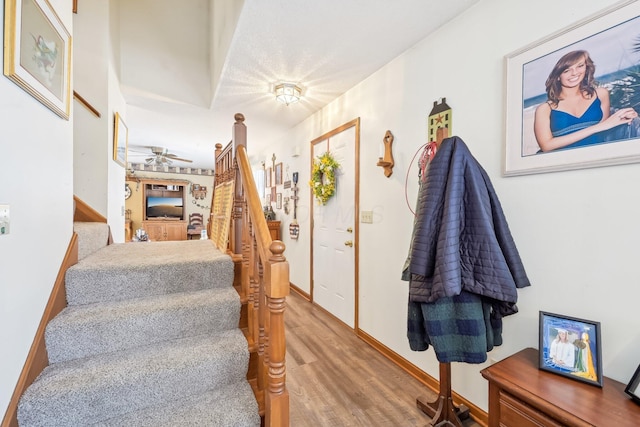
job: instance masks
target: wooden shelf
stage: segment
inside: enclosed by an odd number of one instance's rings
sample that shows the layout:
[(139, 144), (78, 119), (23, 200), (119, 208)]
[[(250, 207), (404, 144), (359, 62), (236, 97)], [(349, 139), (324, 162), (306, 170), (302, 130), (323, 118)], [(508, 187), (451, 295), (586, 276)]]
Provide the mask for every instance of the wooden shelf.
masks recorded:
[(635, 427), (640, 426), (640, 406), (635, 403), (624, 393), (625, 385), (617, 381), (605, 377), (602, 388), (538, 369), (538, 351), (532, 348), (527, 348), (481, 371), (482, 376), (489, 381), (489, 427), (508, 426), (528, 427), (569, 426)]

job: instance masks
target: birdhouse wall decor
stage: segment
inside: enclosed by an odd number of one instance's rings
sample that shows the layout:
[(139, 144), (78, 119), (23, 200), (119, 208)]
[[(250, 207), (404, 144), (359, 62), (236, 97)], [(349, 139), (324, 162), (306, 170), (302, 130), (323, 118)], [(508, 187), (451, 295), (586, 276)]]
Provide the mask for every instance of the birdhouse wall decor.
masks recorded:
[(451, 107), (448, 106), (446, 102), (446, 98), (441, 98), (441, 102), (434, 101), (432, 109), (428, 117), (428, 141), (434, 141), (438, 140), (438, 129), (444, 129), (446, 138), (451, 135), (452, 117), (452, 112)]

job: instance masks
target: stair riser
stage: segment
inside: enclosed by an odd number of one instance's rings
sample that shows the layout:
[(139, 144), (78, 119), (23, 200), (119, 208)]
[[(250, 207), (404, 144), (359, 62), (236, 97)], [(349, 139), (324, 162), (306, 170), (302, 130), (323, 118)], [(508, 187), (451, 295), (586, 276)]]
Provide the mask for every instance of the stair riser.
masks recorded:
[(94, 310), (89, 313), (82, 307), (68, 307), (47, 325), (45, 336), (50, 363), (54, 363), (123, 350), (164, 341), (237, 328), (240, 314), (240, 303), (236, 291), (217, 290), (217, 296), (211, 291), (198, 292), (192, 296), (162, 305), (162, 298), (153, 300), (153, 304), (145, 305), (145, 301), (139, 301), (137, 305), (127, 302), (126, 306)]

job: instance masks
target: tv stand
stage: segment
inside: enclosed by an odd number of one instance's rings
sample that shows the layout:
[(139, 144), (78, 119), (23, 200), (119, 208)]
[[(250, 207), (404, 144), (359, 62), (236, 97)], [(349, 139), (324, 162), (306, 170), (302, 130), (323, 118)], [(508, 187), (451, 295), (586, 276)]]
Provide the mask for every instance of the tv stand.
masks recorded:
[[(187, 222), (185, 217), (186, 209), (186, 189), (189, 183), (186, 181), (162, 180), (145, 180), (143, 188), (143, 210), (144, 219), (142, 222), (142, 227), (147, 233), (151, 241), (187, 240)], [(183, 209), (181, 217), (146, 217), (146, 205), (148, 197), (168, 197), (181, 198), (183, 201)]]
[(147, 220), (142, 222), (142, 227), (147, 233), (149, 237), (152, 241), (187, 240), (187, 221), (177, 219), (173, 220), (161, 220)]

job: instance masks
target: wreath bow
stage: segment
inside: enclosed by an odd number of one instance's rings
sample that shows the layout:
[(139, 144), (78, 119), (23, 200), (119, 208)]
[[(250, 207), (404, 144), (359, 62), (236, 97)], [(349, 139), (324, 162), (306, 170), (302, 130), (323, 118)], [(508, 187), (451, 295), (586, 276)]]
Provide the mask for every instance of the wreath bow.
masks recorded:
[(341, 165), (335, 160), (331, 154), (327, 151), (316, 159), (313, 164), (311, 178), (309, 184), (315, 197), (321, 205), (325, 205), (331, 197), (335, 194), (336, 188), (336, 179), (335, 172)]

